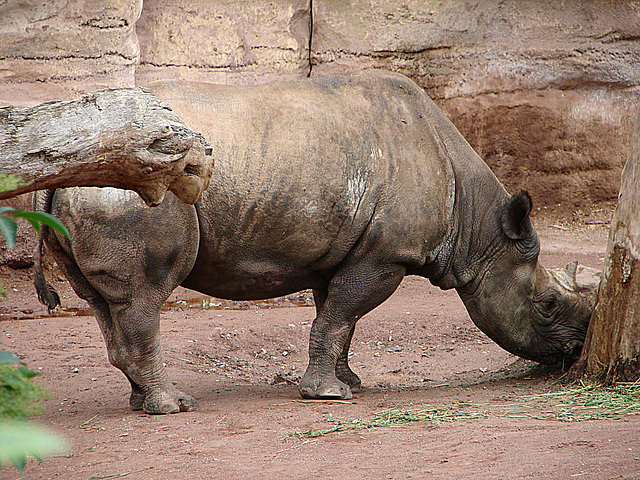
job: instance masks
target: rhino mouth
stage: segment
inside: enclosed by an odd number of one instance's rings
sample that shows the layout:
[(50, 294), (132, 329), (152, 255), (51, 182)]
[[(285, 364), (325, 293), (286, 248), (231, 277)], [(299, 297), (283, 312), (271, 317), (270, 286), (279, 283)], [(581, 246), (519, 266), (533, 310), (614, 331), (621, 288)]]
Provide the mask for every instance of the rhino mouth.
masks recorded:
[(554, 352), (550, 352), (546, 355), (542, 355), (537, 358), (530, 358), (533, 360), (546, 365), (554, 365), (561, 366), (563, 370), (569, 367), (579, 359), (581, 354), (584, 343), (582, 340), (574, 339), (566, 343), (560, 348)]
[(584, 345), (584, 342), (580, 340), (573, 340), (564, 345), (563, 359), (563, 363), (570, 365), (579, 359)]
[(555, 365), (563, 367), (569, 367), (579, 359), (584, 345), (584, 338), (574, 338), (563, 343), (556, 343), (554, 347), (549, 348), (548, 343), (545, 349), (540, 349), (534, 354), (521, 356), (545, 365)]

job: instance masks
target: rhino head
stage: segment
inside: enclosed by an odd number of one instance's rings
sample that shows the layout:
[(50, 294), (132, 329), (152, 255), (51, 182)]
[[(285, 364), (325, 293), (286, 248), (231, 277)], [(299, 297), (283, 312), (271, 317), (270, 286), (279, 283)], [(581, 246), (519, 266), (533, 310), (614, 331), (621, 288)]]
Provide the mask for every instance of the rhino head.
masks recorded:
[(472, 281), (457, 289), (474, 323), (493, 340), (506, 350), (519, 356), (542, 363), (572, 363), (580, 354), (597, 294), (599, 279), (595, 270), (585, 269), (577, 279), (578, 262), (573, 262), (560, 269), (548, 269), (539, 264), (538, 257), (540, 248), (537, 235), (530, 221), (531, 201), (527, 193), (521, 192), (508, 199), (504, 205), (494, 228), (495, 241), (491, 243), (491, 254), (481, 264)]

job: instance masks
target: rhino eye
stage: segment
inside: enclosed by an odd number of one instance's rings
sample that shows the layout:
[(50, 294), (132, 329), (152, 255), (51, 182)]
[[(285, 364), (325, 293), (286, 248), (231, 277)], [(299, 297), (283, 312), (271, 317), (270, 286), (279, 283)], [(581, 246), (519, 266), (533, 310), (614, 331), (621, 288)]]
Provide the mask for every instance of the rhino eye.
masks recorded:
[(533, 299), (534, 303), (534, 307), (539, 319), (544, 323), (551, 322), (558, 309), (558, 294), (552, 289), (548, 289)]
[(549, 296), (549, 297), (545, 299), (541, 302), (544, 308), (548, 310), (551, 310), (556, 307), (557, 303), (555, 296)]
[(553, 288), (548, 288), (541, 293), (537, 295), (533, 298), (533, 301), (543, 307), (554, 308), (558, 303), (559, 295)]

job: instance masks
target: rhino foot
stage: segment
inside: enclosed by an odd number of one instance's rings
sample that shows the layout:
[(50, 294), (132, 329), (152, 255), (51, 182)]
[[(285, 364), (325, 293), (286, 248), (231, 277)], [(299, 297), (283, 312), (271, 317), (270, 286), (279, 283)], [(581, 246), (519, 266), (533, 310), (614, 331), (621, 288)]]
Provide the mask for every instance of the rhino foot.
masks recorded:
[(354, 372), (350, 370), (336, 373), (337, 378), (342, 382), (348, 385), (352, 393), (357, 393), (361, 391), (361, 381), (359, 377)]
[(316, 377), (305, 375), (300, 382), (299, 391), (303, 398), (316, 399), (329, 399), (336, 398), (348, 400), (352, 398), (352, 391), (349, 386), (336, 378)]
[(132, 392), (130, 396), (129, 403), (132, 410), (137, 411), (142, 410), (144, 402), (145, 397), (144, 393)]
[(133, 392), (130, 397), (130, 405), (133, 410), (142, 410), (146, 413), (151, 415), (158, 414), (166, 414), (191, 411), (198, 405), (194, 397), (177, 390), (171, 392), (161, 391), (151, 393), (145, 396), (141, 393)]

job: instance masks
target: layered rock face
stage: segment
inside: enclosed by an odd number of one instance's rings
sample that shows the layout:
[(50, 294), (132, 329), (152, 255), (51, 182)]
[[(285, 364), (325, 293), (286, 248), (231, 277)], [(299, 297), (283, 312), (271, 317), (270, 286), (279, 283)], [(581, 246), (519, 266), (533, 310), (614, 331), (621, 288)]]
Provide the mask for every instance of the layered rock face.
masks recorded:
[(157, 79), (178, 78), (228, 84), (242, 84), (299, 78), (306, 76), (309, 70), (309, 57), (310, 19), (309, 0), (295, 0), (268, 2), (256, 0), (244, 1), (226, 1), (192, 0), (181, 2), (174, 2), (170, 0), (144, 1), (144, 8), (137, 27), (141, 51), (140, 64), (137, 69), (137, 80), (140, 85)]
[(528, 189), (538, 206), (562, 204), (568, 207), (586, 207), (595, 203), (615, 199), (620, 185), (619, 175), (627, 155), (640, 86), (640, 4), (632, 1), (596, 2), (542, 0), (534, 2), (486, 0), (445, 2), (413, 0), (398, 2), (379, 0), (355, 1), (314, 1), (314, 26), (312, 46), (313, 75), (367, 67), (382, 67), (402, 72), (416, 81), (442, 106), (465, 137), (488, 163), (509, 190)]
[(640, 4), (635, 0), (613, 2), (488, 0), (459, 1), (411, 0), (311, 0), (267, 1), (143, 0), (9, 0), (0, 5), (0, 104), (31, 105), (48, 100), (70, 99), (98, 88), (143, 85), (158, 79), (177, 78), (220, 83), (251, 84), (369, 68), (387, 68), (412, 77), (444, 109), (472, 145), (490, 165), (509, 190), (529, 189), (537, 206), (561, 204), (567, 208), (586, 207), (616, 198), (640, 93)]
[(123, 87), (135, 85), (135, 71), (139, 61), (139, 45), (135, 27), (142, 9), (142, 0), (8, 0), (0, 3), (0, 105), (30, 106), (50, 100), (70, 100), (90, 91), (110, 87)]

